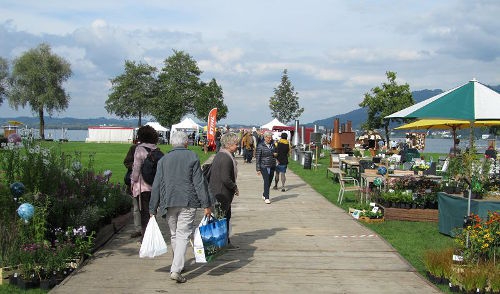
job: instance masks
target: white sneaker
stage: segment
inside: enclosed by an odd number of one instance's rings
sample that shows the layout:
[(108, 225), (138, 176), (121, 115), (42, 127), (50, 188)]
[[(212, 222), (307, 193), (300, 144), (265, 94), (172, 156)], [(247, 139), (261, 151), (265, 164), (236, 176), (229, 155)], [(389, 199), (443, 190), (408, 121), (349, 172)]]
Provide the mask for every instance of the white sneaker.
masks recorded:
[(269, 199), (265, 199), (265, 203), (268, 204), (272, 203), (271, 202)]
[(262, 196), (262, 200), (265, 200), (265, 198), (266, 197)]

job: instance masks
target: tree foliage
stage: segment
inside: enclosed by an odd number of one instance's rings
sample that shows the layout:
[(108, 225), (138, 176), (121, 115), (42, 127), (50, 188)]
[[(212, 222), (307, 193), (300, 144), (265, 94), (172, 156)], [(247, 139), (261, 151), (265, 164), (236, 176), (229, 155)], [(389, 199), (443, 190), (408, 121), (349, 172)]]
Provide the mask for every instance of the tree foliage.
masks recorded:
[(414, 101), (408, 84), (398, 85), (396, 82), (396, 73), (390, 71), (386, 72), (388, 83), (382, 83), (381, 87), (378, 86), (372, 89), (371, 88), (371, 93), (365, 93), (363, 101), (358, 105), (361, 107), (366, 107), (368, 115), (367, 121), (361, 126), (365, 129), (369, 130), (381, 128), (384, 128), (386, 138), (386, 142), (389, 142), (389, 125), (390, 121), (383, 118), (386, 116), (410, 106), (414, 104)]
[(287, 70), (285, 68), (282, 75), (281, 82), (274, 90), (274, 94), (269, 100), (269, 106), (272, 112), (272, 117), (277, 119), (283, 123), (286, 124), (293, 120), (297, 118), (303, 113), (304, 109), (299, 106), (299, 101), (298, 92), (295, 92), (294, 87), (288, 77)]
[(217, 121), (226, 117), (227, 115), (228, 109), (224, 102), (222, 87), (218, 85), (215, 79), (213, 79), (207, 84), (203, 82), (201, 83), (200, 94), (196, 98), (194, 102), (194, 106), (196, 117), (202, 121), (206, 121), (209, 113), (212, 108), (217, 108)]
[(9, 103), (17, 110), (19, 106), (25, 107), (28, 104), (33, 112), (38, 114), (40, 121), (40, 136), (44, 140), (44, 114), (45, 110), (50, 116), (55, 111), (62, 111), (68, 107), (70, 96), (65, 91), (62, 84), (72, 75), (71, 67), (69, 62), (55, 54), (51, 54), (51, 49), (48, 44), (42, 43), (38, 47), (29, 50), (14, 60), (11, 81), (11, 88), (9, 92)]
[(197, 62), (188, 54), (181, 51), (173, 50), (174, 54), (166, 59), (159, 75), (158, 80), (158, 94), (155, 100), (155, 106), (152, 113), (161, 125), (169, 126), (180, 121), (183, 116), (194, 111), (194, 101), (199, 94), (200, 86), (200, 81), (199, 77), (202, 72), (198, 67)]
[(1, 57), (0, 58), (0, 105), (2, 104), (7, 94), (8, 84), (8, 71), (9, 69), (7, 60)]
[(126, 60), (125, 63), (125, 72), (111, 80), (112, 85), (111, 92), (108, 97), (105, 107), (108, 113), (113, 113), (121, 118), (127, 118), (138, 117), (138, 126), (142, 126), (142, 117), (152, 113), (152, 102), (157, 93), (156, 79), (155, 75), (157, 71), (155, 67), (142, 63), (137, 64), (133, 61)]

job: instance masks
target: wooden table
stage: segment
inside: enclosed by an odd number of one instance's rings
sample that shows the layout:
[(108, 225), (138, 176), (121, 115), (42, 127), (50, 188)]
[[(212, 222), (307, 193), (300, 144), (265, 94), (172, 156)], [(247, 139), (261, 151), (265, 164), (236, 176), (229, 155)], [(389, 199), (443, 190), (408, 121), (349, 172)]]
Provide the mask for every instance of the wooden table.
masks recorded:
[(359, 159), (351, 158), (346, 158), (341, 160), (341, 168), (347, 173), (349, 169), (349, 174), (352, 174), (352, 170), (355, 169), (356, 171), (356, 175), (360, 174), (359, 173), (359, 168), (360, 162), (359, 164)]
[(442, 176), (432, 175), (415, 175), (395, 174), (389, 174), (388, 177), (393, 178), (401, 178), (407, 176), (411, 176), (417, 178), (429, 179), (431, 180), (438, 181), (438, 182), (442, 180)]
[(370, 183), (373, 183), (375, 178), (382, 178), (384, 184), (385, 179), (383, 176), (376, 173), (368, 173), (364, 172), (360, 174), (360, 184), (362, 188), (362, 199), (364, 194), (365, 198), (365, 199), (368, 204), (369, 198), (369, 187)]

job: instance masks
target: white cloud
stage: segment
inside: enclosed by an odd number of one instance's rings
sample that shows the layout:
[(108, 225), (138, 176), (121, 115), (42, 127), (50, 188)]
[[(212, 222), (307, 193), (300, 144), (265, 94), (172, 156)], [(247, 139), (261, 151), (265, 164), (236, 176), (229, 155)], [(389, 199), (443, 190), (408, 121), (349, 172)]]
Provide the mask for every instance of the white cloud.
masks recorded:
[[(70, 106), (64, 114), (79, 117), (107, 116), (104, 105), (109, 89), (109, 80), (122, 72), (125, 59), (146, 62), (161, 69), (164, 60), (172, 54), (172, 49), (186, 51), (197, 61), (205, 81), (215, 78), (223, 88), (226, 104), (230, 107), (226, 123), (264, 123), (270, 119), (268, 100), (281, 79), (282, 71), (286, 69), (305, 109), (300, 121), (309, 122), (347, 112), (358, 107), (364, 93), (386, 81), (385, 71), (397, 71), (398, 82), (408, 82), (412, 90), (441, 88), (449, 89), (475, 77), (485, 84), (499, 84), (500, 24), (497, 20), (500, 8), (496, 1), (425, 0), (414, 3), (382, 0), (357, 2), (312, 0), (308, 2), (292, 0), (285, 3), (275, 0), (251, 2), (214, 0), (209, 2), (149, 1), (139, 4), (134, 1), (105, 1), (65, 2), (57, 0), (47, 2), (4, 0), (0, 9), (0, 56), (12, 59), (43, 42), (49, 43), (55, 53), (65, 58), (71, 63), (74, 74), (67, 87), (72, 96)], [(5, 103), (0, 106), (0, 116), (4, 117), (18, 114)]]

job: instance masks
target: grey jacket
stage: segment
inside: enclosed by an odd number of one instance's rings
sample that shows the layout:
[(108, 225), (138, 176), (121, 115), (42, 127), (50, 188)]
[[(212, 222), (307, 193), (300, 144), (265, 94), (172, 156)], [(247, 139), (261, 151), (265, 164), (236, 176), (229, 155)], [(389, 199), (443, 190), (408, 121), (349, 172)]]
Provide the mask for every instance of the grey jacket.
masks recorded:
[(163, 156), (158, 163), (157, 170), (152, 188), (149, 206), (149, 212), (154, 215), (159, 207), (158, 213), (163, 216), (167, 213), (167, 208), (172, 207), (206, 208), (211, 207), (213, 203), (209, 194), (208, 187), (202, 173), (198, 156), (193, 152), (183, 147), (176, 147)]

